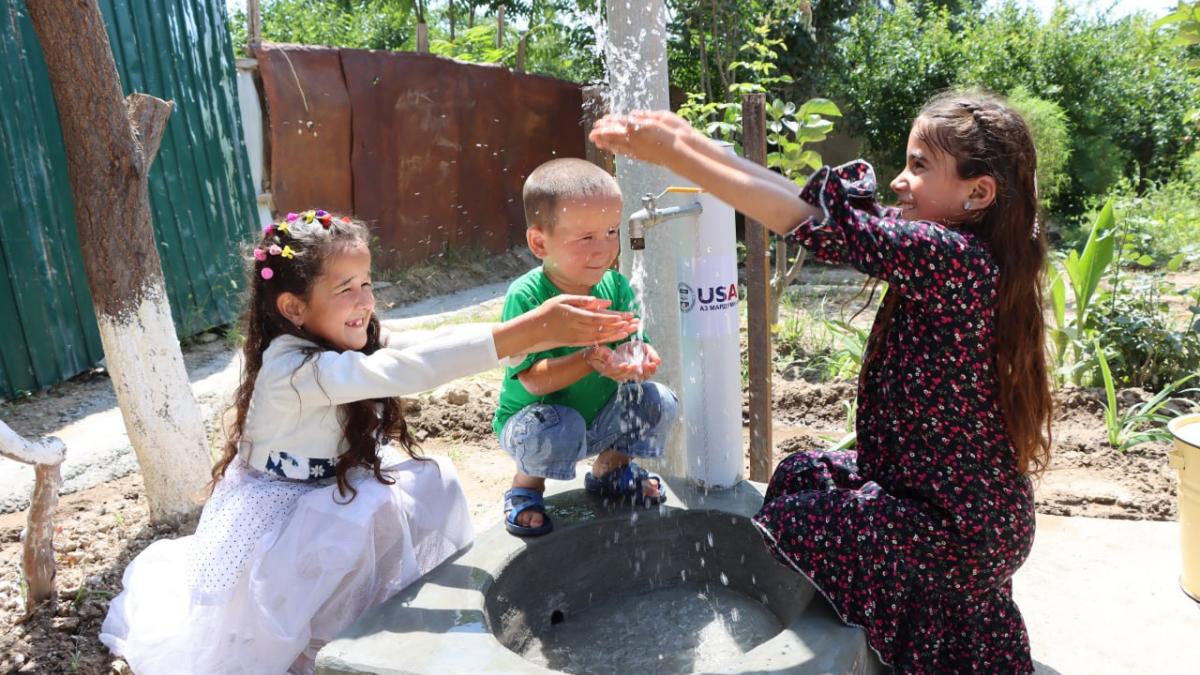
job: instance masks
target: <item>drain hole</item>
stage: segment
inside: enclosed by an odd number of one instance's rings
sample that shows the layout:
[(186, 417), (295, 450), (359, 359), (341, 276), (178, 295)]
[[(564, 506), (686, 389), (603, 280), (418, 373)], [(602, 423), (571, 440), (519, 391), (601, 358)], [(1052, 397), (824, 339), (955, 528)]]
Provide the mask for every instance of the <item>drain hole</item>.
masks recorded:
[(551, 625), (556, 625), (561, 623), (564, 621), (565, 617), (564, 613), (560, 610), (556, 610), (551, 613), (550, 621)]

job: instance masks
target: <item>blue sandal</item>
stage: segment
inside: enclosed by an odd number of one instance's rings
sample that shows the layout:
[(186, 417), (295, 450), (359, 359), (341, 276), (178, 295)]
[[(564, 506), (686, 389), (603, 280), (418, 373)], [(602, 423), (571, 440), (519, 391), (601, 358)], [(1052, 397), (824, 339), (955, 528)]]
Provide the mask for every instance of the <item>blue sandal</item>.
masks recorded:
[[(664, 480), (657, 474), (651, 473), (631, 461), (629, 464), (609, 472), (598, 478), (587, 472), (585, 478), (585, 489), (589, 492), (611, 499), (623, 500), (627, 498), (634, 504), (640, 506), (652, 506), (664, 503), (667, 499)], [(658, 496), (652, 497), (645, 495), (643, 483), (648, 480), (656, 481), (659, 491)]]
[[(529, 537), (541, 536), (553, 530), (553, 524), (545, 510), (545, 505), (542, 492), (525, 488), (512, 488), (505, 493), (504, 500), (505, 525), (508, 532), (516, 536)], [(544, 519), (543, 524), (537, 528), (520, 525), (517, 521), (517, 517), (524, 511), (529, 509), (541, 513)]]

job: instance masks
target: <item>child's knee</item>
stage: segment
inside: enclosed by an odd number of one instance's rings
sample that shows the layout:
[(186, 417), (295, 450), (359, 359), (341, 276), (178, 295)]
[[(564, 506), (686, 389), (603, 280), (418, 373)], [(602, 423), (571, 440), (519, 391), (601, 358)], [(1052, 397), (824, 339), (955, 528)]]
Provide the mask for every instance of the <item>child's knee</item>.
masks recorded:
[(557, 478), (573, 476), (575, 463), (581, 458), (586, 448), (587, 426), (581, 414), (568, 407), (552, 405), (536, 404), (525, 407), (506, 423), (501, 439), (501, 444), (505, 451), (515, 459), (520, 472), (530, 475)]
[(650, 428), (661, 428), (668, 427), (676, 420), (678, 413), (678, 399), (672, 390), (664, 384), (647, 380), (636, 385), (640, 390), (631, 391), (638, 417)]

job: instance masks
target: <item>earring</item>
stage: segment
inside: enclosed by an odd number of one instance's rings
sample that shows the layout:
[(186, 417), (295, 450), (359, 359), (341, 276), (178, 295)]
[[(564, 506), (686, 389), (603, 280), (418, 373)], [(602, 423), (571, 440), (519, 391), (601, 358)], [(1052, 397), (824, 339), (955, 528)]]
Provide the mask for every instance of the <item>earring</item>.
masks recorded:
[(963, 206), (964, 210), (971, 210), (972, 206), (970, 200), (968, 200), (964, 202)]

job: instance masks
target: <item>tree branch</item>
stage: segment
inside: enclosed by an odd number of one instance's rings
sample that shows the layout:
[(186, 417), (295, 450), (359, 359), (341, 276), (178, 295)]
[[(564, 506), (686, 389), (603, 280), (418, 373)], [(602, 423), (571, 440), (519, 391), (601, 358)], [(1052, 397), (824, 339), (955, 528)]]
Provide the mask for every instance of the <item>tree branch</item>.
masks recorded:
[(59, 438), (51, 436), (43, 438), (35, 442), (28, 441), (19, 435), (0, 420), (0, 457), (4, 457), (27, 464), (40, 465), (58, 465), (65, 459), (66, 446)]
[(134, 137), (139, 146), (143, 174), (147, 174), (157, 154), (168, 121), (174, 106), (173, 102), (163, 100), (153, 96), (141, 93), (132, 93), (126, 99), (127, 112)]
[(53, 596), (56, 572), (53, 542), (54, 527), (52, 518), (58, 502), (58, 494), (62, 483), (61, 468), (58, 464), (48, 465), (40, 464), (35, 467), (35, 484), (28, 513), (22, 563), (23, 572), (27, 586), (25, 618), (31, 617), (41, 604)]

